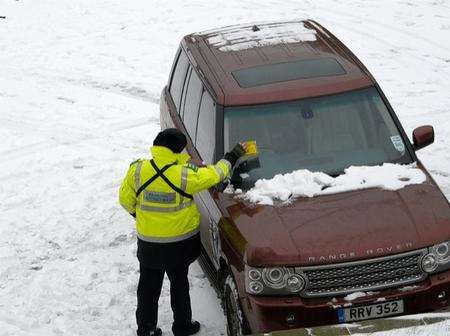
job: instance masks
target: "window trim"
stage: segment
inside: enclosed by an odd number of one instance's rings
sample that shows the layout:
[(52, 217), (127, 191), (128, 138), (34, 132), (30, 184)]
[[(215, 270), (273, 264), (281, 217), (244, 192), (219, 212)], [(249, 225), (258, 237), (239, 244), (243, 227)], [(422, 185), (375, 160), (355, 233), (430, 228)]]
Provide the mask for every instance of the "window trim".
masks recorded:
[[(182, 96), (180, 98), (180, 106), (176, 108), (177, 113), (180, 114), (181, 110), (181, 104), (183, 100), (183, 95), (185, 88), (187, 79), (189, 73), (189, 78), (190, 76), (190, 70), (192, 66), (188, 58), (188, 65), (185, 76), (184, 77), (182, 88)], [(183, 112), (184, 110), (184, 105), (183, 107)]]
[(222, 157), (223, 157), (225, 153), (224, 146), (224, 106), (216, 103), (216, 136), (215, 161), (217, 161)]
[(180, 107), (178, 113), (182, 122), (183, 122), (184, 125), (184, 112), (186, 99), (187, 89), (189, 85), (188, 85), (190, 78), (192, 70), (192, 67), (190, 63), (188, 66), (188, 68), (183, 85), (183, 89), (182, 94), (180, 101)]

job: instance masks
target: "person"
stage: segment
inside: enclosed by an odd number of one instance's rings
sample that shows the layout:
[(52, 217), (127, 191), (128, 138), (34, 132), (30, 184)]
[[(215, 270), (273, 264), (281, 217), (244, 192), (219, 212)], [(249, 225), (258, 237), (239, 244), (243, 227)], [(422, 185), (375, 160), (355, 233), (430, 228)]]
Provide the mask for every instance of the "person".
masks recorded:
[(238, 159), (245, 154), (245, 145), (238, 144), (214, 165), (198, 166), (188, 162), (190, 157), (182, 152), (187, 143), (185, 135), (177, 129), (172, 128), (161, 131), (155, 138), (151, 149), (152, 159), (140, 159), (132, 163), (120, 187), (119, 202), (127, 212), (136, 218), (137, 242), (137, 255), (139, 262), (140, 275), (138, 284), (136, 318), (138, 336), (159, 336), (163, 332), (157, 327), (158, 303), (165, 273), (170, 281), (170, 300), (174, 319), (172, 330), (175, 336), (193, 335), (200, 330), (200, 323), (192, 320), (188, 275), (189, 266), (200, 254), (200, 236), (199, 232), (200, 214), (193, 200), (193, 194), (209, 188), (227, 179)]

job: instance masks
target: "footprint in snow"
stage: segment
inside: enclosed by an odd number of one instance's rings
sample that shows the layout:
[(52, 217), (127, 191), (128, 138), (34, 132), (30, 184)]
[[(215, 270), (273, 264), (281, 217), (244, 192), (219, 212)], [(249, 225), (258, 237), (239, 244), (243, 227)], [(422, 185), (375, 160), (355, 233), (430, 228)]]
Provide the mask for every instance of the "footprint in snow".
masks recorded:
[(127, 241), (128, 239), (126, 234), (122, 234), (120, 235), (115, 237), (115, 239), (111, 242), (109, 244), (110, 247), (113, 247), (118, 246)]

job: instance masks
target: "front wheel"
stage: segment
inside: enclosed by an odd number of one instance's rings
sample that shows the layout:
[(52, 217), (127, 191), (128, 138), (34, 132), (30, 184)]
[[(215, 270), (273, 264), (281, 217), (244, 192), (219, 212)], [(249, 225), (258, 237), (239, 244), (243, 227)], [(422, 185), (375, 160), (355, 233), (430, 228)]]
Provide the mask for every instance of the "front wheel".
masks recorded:
[(244, 335), (249, 334), (249, 332), (245, 318), (243, 313), (241, 307), (238, 297), (237, 287), (233, 278), (231, 275), (227, 275), (224, 282), (223, 291), (223, 298), (222, 298), (225, 315), (227, 319), (227, 332), (228, 336), (240, 336)]

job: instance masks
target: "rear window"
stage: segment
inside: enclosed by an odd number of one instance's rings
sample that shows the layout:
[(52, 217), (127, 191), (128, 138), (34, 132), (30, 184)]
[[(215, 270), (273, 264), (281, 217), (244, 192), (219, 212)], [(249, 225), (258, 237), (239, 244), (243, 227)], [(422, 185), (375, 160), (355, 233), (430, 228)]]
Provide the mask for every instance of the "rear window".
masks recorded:
[(280, 82), (318, 77), (344, 75), (346, 72), (336, 59), (332, 58), (324, 58), (322, 59), (302, 60), (298, 61), (274, 64), (259, 66), (237, 70), (232, 72), (233, 76), (238, 83), (240, 87), (246, 88)]

